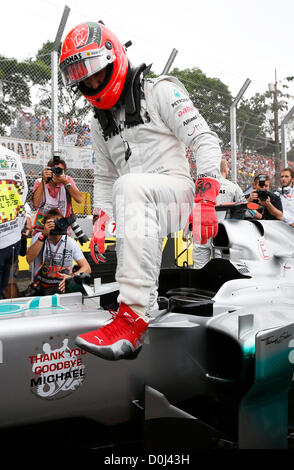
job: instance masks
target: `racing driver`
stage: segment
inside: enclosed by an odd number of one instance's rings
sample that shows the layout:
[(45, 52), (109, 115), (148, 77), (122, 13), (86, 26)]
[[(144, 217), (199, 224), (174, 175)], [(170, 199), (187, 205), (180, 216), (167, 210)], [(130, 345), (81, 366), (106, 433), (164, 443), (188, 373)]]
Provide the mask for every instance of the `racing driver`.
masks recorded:
[[(64, 83), (68, 87), (76, 87), (93, 106), (92, 132), (94, 149), (96, 154), (93, 224), (93, 234), (90, 245), (92, 256), (97, 263), (103, 261), (105, 233), (113, 232), (115, 226), (117, 261), (116, 278), (119, 284), (118, 311), (111, 320), (97, 330), (81, 334), (76, 339), (76, 343), (82, 348), (105, 359), (114, 360), (136, 356), (142, 347), (150, 318), (150, 312), (158, 308), (157, 299), (157, 285), (161, 263), (163, 238), (168, 234), (183, 228), (191, 211), (193, 215), (193, 239), (200, 244), (217, 234), (217, 220), (215, 206), (220, 185), (218, 181), (221, 156), (218, 138), (194, 106), (184, 86), (173, 76), (161, 76), (155, 79), (146, 78), (149, 68), (144, 64), (134, 68), (128, 59), (125, 47), (102, 22), (86, 22), (78, 25), (68, 33), (63, 43), (60, 60), (60, 68)], [(190, 147), (195, 156), (198, 174), (195, 191), (189, 169), (185, 147)]]

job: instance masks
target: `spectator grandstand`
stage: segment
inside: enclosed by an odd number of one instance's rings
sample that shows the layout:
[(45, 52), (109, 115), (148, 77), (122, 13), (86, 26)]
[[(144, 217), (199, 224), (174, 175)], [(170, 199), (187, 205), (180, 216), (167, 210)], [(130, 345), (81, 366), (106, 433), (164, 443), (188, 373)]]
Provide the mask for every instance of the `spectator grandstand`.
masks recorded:
[[(252, 180), (257, 173), (263, 173), (267, 174), (272, 178), (274, 177), (275, 171), (274, 159), (262, 155), (252, 154), (237, 152), (237, 182), (244, 191), (250, 186), (251, 186)], [(186, 154), (189, 162), (191, 175), (195, 181), (197, 172), (196, 167), (191, 150), (187, 148), (187, 152)], [(227, 160), (229, 169), (231, 169), (231, 152), (227, 150), (223, 151), (223, 155)], [(288, 160), (288, 166), (294, 169), (294, 162)]]
[[(50, 144), (52, 138), (51, 123), (49, 117), (45, 115), (35, 115), (18, 109), (10, 134), (11, 142), (7, 143), (0, 142), (20, 154), (23, 160), (24, 169), (27, 175), (29, 191), (28, 196), (28, 201), (31, 205), (31, 196), (34, 183), (36, 179), (40, 177), (42, 167), (40, 160), (33, 162), (29, 155), (34, 153), (32, 149), (33, 141), (37, 144), (42, 142)], [(81, 120), (68, 118), (64, 120), (59, 119), (59, 143), (64, 145), (69, 149), (64, 157), (68, 162), (68, 167), (69, 175), (72, 171), (78, 185), (87, 196), (86, 200), (92, 202), (93, 198), (93, 182), (94, 178), (93, 165), (84, 164), (77, 170), (75, 161), (68, 161), (74, 152), (70, 152), (70, 146), (75, 147), (79, 147), (82, 152), (91, 150), (92, 142), (90, 126)], [(257, 154), (252, 154), (241, 152), (237, 152), (237, 182), (244, 191), (251, 186), (252, 180), (257, 173), (267, 173), (272, 179), (275, 172), (274, 158)], [(187, 149), (186, 155), (189, 162), (191, 175), (195, 181), (197, 172), (191, 149)], [(223, 150), (223, 155), (227, 160), (229, 169), (231, 169), (231, 152), (228, 150)], [(32, 143), (31, 147), (26, 143), (22, 147), (18, 145), (18, 138)], [(83, 215), (91, 213), (93, 207), (86, 207)], [(288, 161), (288, 166), (294, 169), (294, 162)], [(41, 161), (48, 159), (48, 155), (45, 155)], [(41, 147), (37, 151), (39, 152), (43, 151)]]
[[(51, 122), (48, 116), (42, 115), (36, 115), (19, 109), (16, 114), (15, 125), (12, 127), (10, 137), (20, 139), (42, 142), (51, 142), (52, 138), (52, 129)], [(80, 120), (65, 119), (64, 121), (60, 120), (59, 127), (59, 139), (60, 143), (69, 144), (82, 147), (92, 145), (90, 126)]]

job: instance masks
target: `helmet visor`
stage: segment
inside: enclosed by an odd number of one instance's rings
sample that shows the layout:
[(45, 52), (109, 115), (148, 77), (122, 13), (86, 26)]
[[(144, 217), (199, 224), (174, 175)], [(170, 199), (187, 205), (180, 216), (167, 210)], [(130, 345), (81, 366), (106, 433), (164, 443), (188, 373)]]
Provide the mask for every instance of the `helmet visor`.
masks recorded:
[(113, 63), (115, 59), (115, 56), (112, 51), (107, 50), (104, 46), (103, 48), (97, 50), (86, 52), (79, 53), (69, 57), (60, 64), (60, 68), (62, 76), (63, 81), (66, 86), (72, 86), (82, 81), (88, 77), (98, 72), (103, 69), (109, 64)]

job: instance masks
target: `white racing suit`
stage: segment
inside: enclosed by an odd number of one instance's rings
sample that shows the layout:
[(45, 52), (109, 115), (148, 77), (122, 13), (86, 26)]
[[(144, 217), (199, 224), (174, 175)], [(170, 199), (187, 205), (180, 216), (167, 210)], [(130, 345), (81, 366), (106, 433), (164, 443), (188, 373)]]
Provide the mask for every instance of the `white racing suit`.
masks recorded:
[[(243, 192), (239, 185), (234, 183), (227, 179), (221, 176), (219, 180), (221, 185), (219, 194), (217, 197), (217, 205), (232, 202), (240, 202), (244, 200)], [(209, 239), (206, 244), (201, 245), (194, 242), (193, 249), (193, 267), (196, 269), (201, 269), (210, 259), (212, 252), (212, 239)], [(225, 218), (225, 212), (217, 212), (218, 222), (219, 222)], [(220, 257), (220, 253), (215, 252), (215, 257)]]
[[(199, 175), (218, 178), (221, 153), (217, 137), (210, 129), (191, 101), (183, 85), (173, 77), (163, 76), (157, 79), (142, 79), (141, 84), (142, 90), (140, 104), (140, 115), (143, 122), (133, 126), (125, 126), (125, 106), (111, 111), (119, 130), (110, 137), (103, 137), (102, 128), (97, 119), (93, 117), (92, 130), (96, 159), (95, 164), (94, 208), (103, 210), (116, 221), (117, 227), (116, 237), (117, 265), (116, 278), (120, 286), (118, 302), (145, 307), (150, 311), (157, 307), (157, 293), (156, 288), (161, 263), (162, 241), (165, 236), (184, 227), (192, 208), (194, 196), (194, 184), (190, 176), (185, 147), (191, 147), (195, 156)], [(132, 154), (127, 159), (125, 151), (128, 145)]]

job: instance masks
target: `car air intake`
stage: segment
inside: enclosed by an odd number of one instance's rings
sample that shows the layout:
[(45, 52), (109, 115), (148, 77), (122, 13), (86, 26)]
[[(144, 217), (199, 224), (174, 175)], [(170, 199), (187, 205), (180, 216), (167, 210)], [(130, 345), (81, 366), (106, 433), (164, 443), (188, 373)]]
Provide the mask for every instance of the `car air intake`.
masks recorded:
[(196, 300), (192, 298), (180, 296), (172, 296), (169, 300), (169, 312), (181, 313), (191, 315), (210, 317), (213, 315), (213, 305), (214, 301), (209, 299)]

